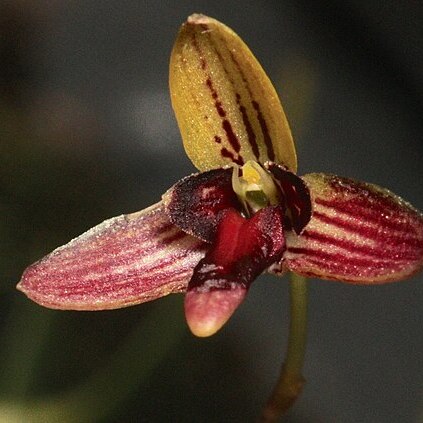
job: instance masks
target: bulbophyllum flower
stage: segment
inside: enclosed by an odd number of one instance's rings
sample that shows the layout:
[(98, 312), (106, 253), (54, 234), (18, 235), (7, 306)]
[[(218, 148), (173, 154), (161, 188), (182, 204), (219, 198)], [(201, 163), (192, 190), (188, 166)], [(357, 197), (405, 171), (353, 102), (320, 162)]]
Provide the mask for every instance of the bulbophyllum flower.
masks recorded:
[(334, 175), (319, 173), (297, 176), (296, 154), (289, 126), (275, 90), (262, 68), (248, 48), (232, 30), (213, 19), (200, 15), (192, 15), (182, 27), (174, 46), (170, 63), (170, 89), (172, 102), (187, 154), (199, 172), (182, 179), (167, 191), (160, 202), (142, 211), (113, 218), (102, 223), (27, 268), (17, 288), (42, 306), (58, 309), (95, 310), (120, 308), (156, 299), (171, 293), (185, 293), (185, 312), (189, 328), (198, 336), (212, 335), (225, 323), (245, 297), (253, 281), (265, 270), (281, 276), (286, 270), (308, 277), (371, 285), (405, 279), (420, 270), (423, 262), (423, 218), (420, 212), (386, 189)]

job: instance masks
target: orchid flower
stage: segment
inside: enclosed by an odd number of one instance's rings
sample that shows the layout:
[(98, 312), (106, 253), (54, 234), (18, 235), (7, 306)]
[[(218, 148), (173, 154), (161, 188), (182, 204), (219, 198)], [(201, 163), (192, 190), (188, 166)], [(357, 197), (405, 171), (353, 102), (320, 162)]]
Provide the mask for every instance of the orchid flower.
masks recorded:
[(404, 279), (416, 273), (423, 266), (423, 218), (421, 213), (386, 189), (328, 174), (309, 174), (299, 178), (296, 174), (296, 153), (289, 126), (274, 87), (249, 49), (233, 31), (216, 20), (200, 15), (192, 15), (182, 27), (174, 46), (170, 64), (170, 88), (172, 101), (187, 154), (200, 173), (186, 177), (165, 193), (161, 202), (139, 212), (109, 219), (56, 250), (26, 270), (17, 288), (37, 303), (50, 308), (82, 310), (116, 309), (148, 301), (176, 292), (186, 292), (185, 308), (188, 323), (195, 334), (202, 336), (213, 334), (224, 324), (243, 299), (254, 279), (266, 270), (279, 274), (289, 270), (302, 275), (359, 284), (376, 284)]
[(210, 336), (221, 328), (244, 299), (253, 281), (265, 270), (280, 276), (289, 270), (300, 275), (357, 284), (372, 285), (404, 279), (419, 271), (423, 264), (423, 215), (409, 204), (389, 191), (374, 185), (329, 174), (315, 173), (300, 177), (296, 175), (297, 163), (293, 139), (277, 93), (260, 65), (243, 41), (231, 29), (213, 19), (195, 13), (182, 26), (172, 51), (170, 63), (170, 88), (171, 98), (187, 155), (199, 172), (183, 179), (170, 188), (158, 203), (142, 211), (113, 218), (102, 223), (27, 268), (17, 288), (42, 306), (59, 309), (88, 310), (115, 309), (153, 300), (171, 293), (185, 293), (185, 315), (191, 331), (197, 336)]

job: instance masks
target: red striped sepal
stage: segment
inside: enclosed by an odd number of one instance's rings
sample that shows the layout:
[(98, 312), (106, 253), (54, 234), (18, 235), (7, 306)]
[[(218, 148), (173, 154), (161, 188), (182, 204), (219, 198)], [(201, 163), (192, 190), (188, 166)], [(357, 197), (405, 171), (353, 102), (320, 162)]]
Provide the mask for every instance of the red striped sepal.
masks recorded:
[(310, 174), (303, 177), (311, 192), (313, 208), (311, 220), (299, 236), (292, 233), (287, 234), (287, 250), (284, 256), (283, 267), (306, 276), (337, 280), (358, 284), (377, 284), (404, 279), (419, 271), (423, 264), (423, 215), (409, 204), (389, 191), (373, 185), (331, 175), (319, 174)]
[(205, 243), (186, 234), (171, 223), (164, 212), (163, 203), (159, 203), (137, 213), (112, 218), (93, 228), (29, 267), (24, 273), (18, 287), (23, 292), (32, 300), (44, 306), (57, 309), (96, 310), (120, 308), (152, 300), (173, 293), (185, 291), (195, 266), (205, 254)]

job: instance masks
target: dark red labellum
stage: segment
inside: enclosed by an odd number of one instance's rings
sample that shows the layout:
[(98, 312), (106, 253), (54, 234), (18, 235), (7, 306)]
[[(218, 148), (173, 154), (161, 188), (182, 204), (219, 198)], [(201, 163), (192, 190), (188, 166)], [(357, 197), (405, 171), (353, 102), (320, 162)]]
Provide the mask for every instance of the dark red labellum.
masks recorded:
[(273, 263), (280, 260), (285, 249), (285, 240), (283, 230), (283, 209), (279, 206), (269, 206), (259, 211), (249, 219), (244, 218), (235, 209), (229, 209), (222, 212), (220, 222), (218, 226), (216, 238), (206, 255), (197, 265), (188, 287), (188, 291), (195, 289), (204, 292), (219, 289), (233, 289), (237, 285), (247, 289), (254, 280), (259, 275)]

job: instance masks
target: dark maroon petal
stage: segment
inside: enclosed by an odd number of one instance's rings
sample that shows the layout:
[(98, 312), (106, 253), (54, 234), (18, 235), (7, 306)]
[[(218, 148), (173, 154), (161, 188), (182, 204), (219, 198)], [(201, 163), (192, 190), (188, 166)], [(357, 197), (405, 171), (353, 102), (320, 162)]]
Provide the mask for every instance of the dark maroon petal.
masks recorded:
[(283, 216), (281, 206), (263, 208), (250, 219), (244, 219), (235, 209), (228, 209), (221, 212), (222, 218), (218, 226), (218, 232), (214, 243), (206, 255), (195, 268), (185, 300), (185, 312), (188, 324), (195, 335), (202, 336), (208, 336), (216, 332), (229, 318), (245, 296), (248, 289), (254, 279), (273, 263), (280, 259), (285, 248), (285, 242), (283, 230)]
[(406, 278), (419, 271), (423, 264), (423, 215), (409, 204), (389, 191), (373, 185), (331, 175), (311, 174), (303, 178), (312, 193), (313, 209), (312, 219), (300, 236), (290, 233), (287, 237), (287, 250), (284, 256), (284, 266), (290, 270), (308, 276), (316, 276), (320, 278), (338, 280), (360, 284), (374, 284), (400, 280)]
[(232, 168), (218, 169), (191, 175), (181, 180), (166, 192), (163, 197), (167, 213), (171, 221), (182, 230), (205, 241), (210, 242), (214, 239), (218, 222), (218, 215), (220, 211), (229, 208), (239, 208), (238, 199), (232, 188)]
[(266, 169), (271, 172), (281, 191), (286, 212), (285, 221), (285, 229), (292, 229), (299, 235), (311, 218), (311, 205), (310, 192), (307, 186), (303, 180), (295, 174), (282, 166), (272, 162), (266, 162), (265, 165)]
[(204, 255), (206, 244), (186, 234), (170, 223), (161, 202), (143, 211), (110, 219), (97, 226), (58, 249), (26, 269), (18, 286), (30, 299), (46, 307), (62, 309), (93, 310), (118, 308), (152, 300), (168, 294), (185, 291), (193, 272), (193, 268)]

